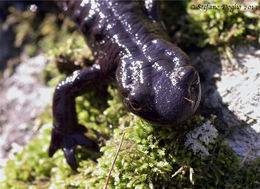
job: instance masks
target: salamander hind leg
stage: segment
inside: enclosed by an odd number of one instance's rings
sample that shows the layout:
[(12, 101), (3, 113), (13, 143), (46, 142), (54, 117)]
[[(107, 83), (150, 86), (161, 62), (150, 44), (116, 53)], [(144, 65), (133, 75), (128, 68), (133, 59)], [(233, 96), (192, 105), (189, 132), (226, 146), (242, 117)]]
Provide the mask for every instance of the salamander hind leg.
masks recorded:
[(96, 143), (85, 136), (84, 133), (86, 129), (82, 126), (78, 124), (75, 106), (75, 98), (91, 90), (91, 88), (105, 78), (102, 74), (101, 68), (97, 64), (91, 67), (81, 71), (76, 71), (70, 76), (66, 78), (61, 82), (58, 85), (55, 90), (53, 100), (53, 127), (51, 137), (51, 141), (49, 149), (49, 155), (51, 158), (58, 149), (62, 149), (65, 157), (69, 165), (75, 170), (77, 166), (74, 155), (76, 146), (81, 145), (94, 150), (98, 150), (98, 146)]

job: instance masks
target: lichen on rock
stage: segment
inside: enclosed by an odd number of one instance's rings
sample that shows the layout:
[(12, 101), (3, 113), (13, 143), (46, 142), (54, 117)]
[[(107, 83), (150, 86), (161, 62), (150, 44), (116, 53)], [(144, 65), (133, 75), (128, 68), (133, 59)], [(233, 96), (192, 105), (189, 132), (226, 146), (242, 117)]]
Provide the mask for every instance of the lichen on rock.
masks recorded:
[(216, 128), (211, 124), (209, 120), (208, 121), (204, 123), (204, 124), (198, 127), (197, 127), (191, 131), (189, 131), (186, 135), (187, 138), (185, 142), (185, 146), (190, 146), (194, 154), (200, 153), (201, 157), (209, 156), (210, 154), (208, 149), (208, 145), (213, 144), (215, 144), (216, 140), (218, 136), (218, 132)]

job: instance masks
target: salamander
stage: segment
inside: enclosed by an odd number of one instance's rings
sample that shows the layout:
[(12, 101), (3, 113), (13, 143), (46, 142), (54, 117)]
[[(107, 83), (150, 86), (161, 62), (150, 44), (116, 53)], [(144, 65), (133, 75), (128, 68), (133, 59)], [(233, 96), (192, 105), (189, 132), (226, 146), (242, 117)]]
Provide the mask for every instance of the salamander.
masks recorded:
[(62, 149), (68, 164), (75, 170), (77, 166), (74, 155), (76, 145), (81, 145), (93, 149), (98, 149), (97, 144), (84, 135), (84, 127), (78, 124), (75, 106), (75, 97), (83, 94), (93, 89), (95, 86), (110, 80), (112, 78), (116, 81), (119, 91), (123, 96), (125, 105), (131, 112), (152, 123), (162, 127), (167, 126), (177, 127), (193, 115), (199, 105), (201, 93), (199, 75), (195, 68), (190, 65), (190, 61), (187, 55), (179, 48), (171, 43), (170, 39), (160, 21), (158, 14), (159, 10), (158, 6), (159, 2), (152, 0), (139, 1), (99, 0), (68, 0), (57, 2), (63, 11), (67, 12), (78, 25), (88, 44), (94, 53), (95, 57), (95, 62), (92, 66), (80, 71), (76, 71), (58, 84), (55, 90), (53, 100), (53, 127), (51, 135), (51, 141), (49, 149), (49, 155), (51, 158), (58, 149)]

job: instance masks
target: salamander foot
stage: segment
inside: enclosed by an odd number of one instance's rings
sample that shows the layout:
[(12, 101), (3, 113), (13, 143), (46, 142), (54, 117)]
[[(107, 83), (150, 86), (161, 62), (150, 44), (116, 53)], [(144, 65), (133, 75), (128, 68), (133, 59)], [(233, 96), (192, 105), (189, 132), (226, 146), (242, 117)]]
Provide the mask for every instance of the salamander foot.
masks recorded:
[(75, 131), (69, 134), (65, 134), (61, 132), (54, 128), (53, 129), (51, 135), (51, 141), (48, 153), (49, 157), (52, 157), (54, 154), (58, 149), (62, 149), (67, 162), (73, 170), (76, 170), (77, 166), (77, 165), (74, 154), (75, 154), (75, 149), (77, 145), (80, 145), (93, 150), (98, 151), (99, 147), (98, 146), (95, 142), (88, 138), (83, 134), (85, 129), (83, 126), (79, 125)]

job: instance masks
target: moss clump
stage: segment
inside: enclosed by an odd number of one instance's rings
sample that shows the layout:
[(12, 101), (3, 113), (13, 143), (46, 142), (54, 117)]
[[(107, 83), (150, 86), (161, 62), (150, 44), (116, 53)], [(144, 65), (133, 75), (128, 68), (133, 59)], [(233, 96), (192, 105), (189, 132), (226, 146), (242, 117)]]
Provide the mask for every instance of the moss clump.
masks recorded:
[[(163, 17), (168, 29), (173, 36), (173, 41), (178, 44), (186, 48), (192, 46), (202, 47), (213, 46), (222, 52), (226, 49), (228, 52), (230, 46), (236, 44), (241, 44), (250, 43), (253, 41), (260, 43), (260, 39), (259, 10), (259, 3), (253, 8), (253, 2), (249, 3), (245, 1), (244, 3), (235, 2), (233, 3), (227, 0), (210, 0), (212, 1), (202, 0), (196, 1), (187, 1), (179, 2), (177, 7), (175, 2), (166, 2), (163, 6)], [(177, 9), (177, 14), (172, 13), (172, 9)]]
[[(99, 103), (102, 104), (95, 104), (95, 100), (99, 99), (98, 94), (101, 91), (97, 90), (77, 100), (77, 109), (80, 116), (80, 122), (84, 124), (88, 129), (87, 135), (97, 141), (93, 133), (92, 129), (98, 130), (103, 137), (107, 138), (105, 144), (101, 145), (101, 153), (96, 153), (90, 152), (81, 147), (78, 147), (76, 157), (80, 164), (77, 172), (73, 172), (67, 164), (61, 150), (57, 152), (52, 159), (47, 157), (47, 150), (50, 139), (51, 122), (49, 113), (46, 113), (39, 119), (46, 123), (40, 130), (38, 138), (34, 139), (29, 146), (25, 147), (21, 153), (17, 153), (12, 160), (9, 160), (5, 168), (6, 174), (6, 180), (1, 184), (2, 188), (28, 188), (29, 186), (37, 188), (55, 187), (58, 188), (100, 188), (104, 186), (109, 170), (115, 155), (123, 132), (126, 133), (122, 147), (112, 172), (109, 184), (110, 188), (159, 188), (163, 186), (173, 188), (193, 187), (198, 188), (218, 187), (223, 188), (230, 186), (238, 188), (254, 188), (259, 185), (260, 171), (254, 166), (246, 166), (237, 172), (240, 160), (236, 158), (226, 145), (221, 140), (209, 149), (211, 155), (203, 159), (199, 156), (195, 156), (184, 144), (185, 139), (185, 135), (191, 126), (201, 125), (206, 119), (197, 115), (186, 124), (180, 131), (175, 128), (157, 128), (135, 116), (127, 112), (122, 104), (121, 98), (116, 89), (109, 86), (107, 93)], [(95, 108), (96, 105), (101, 106), (100, 110)]]
[(36, 55), (35, 53), (46, 52), (54, 48), (61, 43), (67, 40), (70, 35), (76, 30), (76, 25), (67, 18), (66, 19), (62, 13), (58, 15), (50, 13), (35, 12), (28, 10), (23, 12), (16, 9), (10, 6), (9, 10), (11, 13), (6, 20), (3, 26), (5, 28), (11, 27), (14, 31), (16, 35), (14, 44), (16, 47), (20, 47), (24, 46), (26, 53), (31, 56)]

